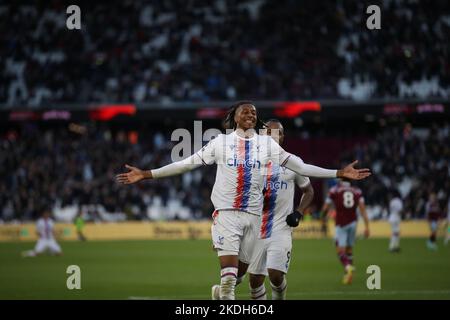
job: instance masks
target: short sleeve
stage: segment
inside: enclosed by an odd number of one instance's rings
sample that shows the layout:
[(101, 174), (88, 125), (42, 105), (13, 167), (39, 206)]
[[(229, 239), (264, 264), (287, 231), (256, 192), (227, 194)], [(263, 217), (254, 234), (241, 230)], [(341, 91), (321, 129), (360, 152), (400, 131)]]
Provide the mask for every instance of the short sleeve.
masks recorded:
[(307, 177), (301, 176), (303, 175), (296, 174), (295, 179), (296, 184), (301, 188), (304, 188), (310, 184), (310, 179)]

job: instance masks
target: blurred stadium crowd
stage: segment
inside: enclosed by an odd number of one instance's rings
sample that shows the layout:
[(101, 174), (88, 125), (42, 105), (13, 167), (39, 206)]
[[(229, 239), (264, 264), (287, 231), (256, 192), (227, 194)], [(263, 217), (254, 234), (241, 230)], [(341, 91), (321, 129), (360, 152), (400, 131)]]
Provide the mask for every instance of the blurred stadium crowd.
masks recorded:
[(441, 210), (443, 214), (450, 198), (450, 123), (443, 126), (434, 125), (430, 128), (414, 129), (410, 125), (389, 127), (379, 131), (375, 139), (365, 146), (356, 148), (342, 155), (342, 163), (348, 163), (354, 159), (359, 159), (363, 163), (369, 165), (374, 173), (370, 179), (358, 182), (371, 209), (370, 216), (375, 217), (386, 217), (389, 199), (397, 194), (404, 200), (404, 218), (425, 218), (425, 207), (431, 193), (435, 193), (439, 201)]
[(450, 2), (446, 0), (426, 1), (382, 1), (382, 30), (369, 31), (366, 27), (366, 9), (369, 4), (362, 1), (338, 1), (334, 2), (283, 0), (220, 0), (120, 1), (114, 3), (90, 1), (81, 3), (81, 31), (66, 30), (66, 7), (71, 3), (61, 0), (49, 1), (38, 1), (32, 5), (13, 2), (0, 5), (0, 30), (10, 30), (0, 34), (0, 105), (38, 107), (47, 103), (120, 102), (154, 102), (232, 100), (249, 98), (253, 100), (276, 99), (288, 100), (318, 98), (343, 98), (362, 99), (373, 98), (450, 97), (450, 54), (448, 36), (450, 32)]
[[(113, 130), (106, 125), (96, 123), (51, 128), (29, 123), (20, 130), (10, 130), (0, 139), (0, 220), (6, 221), (35, 219), (43, 208), (52, 208), (57, 220), (71, 221), (80, 209), (87, 219), (97, 221), (113, 221), (129, 219), (144, 220), (189, 219), (209, 218), (213, 210), (209, 197), (215, 177), (215, 165), (195, 170), (178, 177), (151, 181), (125, 187), (114, 183), (114, 175), (125, 170), (122, 166), (126, 163), (144, 168), (154, 168), (171, 162), (170, 156), (173, 144), (169, 137), (151, 128), (141, 128), (136, 131)], [(425, 218), (425, 205), (431, 192), (436, 193), (444, 209), (450, 194), (450, 124), (429, 129), (413, 129), (409, 126), (403, 127), (386, 127), (367, 145), (358, 147), (343, 154), (341, 160), (347, 163), (356, 158), (373, 169), (374, 175), (360, 184), (372, 219), (385, 218), (390, 193), (397, 190), (405, 201), (405, 218)]]
[(113, 132), (106, 128), (94, 128), (95, 124), (88, 128), (83, 126), (73, 127), (69, 130), (65, 127), (41, 129), (30, 123), (21, 132), (11, 131), (0, 140), (0, 174), (3, 178), (0, 184), (0, 205), (1, 219), (6, 220), (16, 219), (29, 220), (37, 218), (43, 209), (51, 207), (57, 219), (70, 220), (81, 210), (93, 221), (112, 221), (128, 219), (176, 219), (199, 218), (206, 213), (212, 214), (212, 207), (208, 199), (215, 176), (200, 170), (178, 177), (149, 182), (125, 188), (115, 183), (114, 175), (126, 169), (122, 166), (127, 163), (146, 168), (157, 167), (171, 162), (170, 158), (172, 144), (169, 137), (165, 137), (160, 133), (147, 130), (140, 132), (139, 142), (134, 141), (132, 137), (134, 133), (129, 134), (124, 131)]

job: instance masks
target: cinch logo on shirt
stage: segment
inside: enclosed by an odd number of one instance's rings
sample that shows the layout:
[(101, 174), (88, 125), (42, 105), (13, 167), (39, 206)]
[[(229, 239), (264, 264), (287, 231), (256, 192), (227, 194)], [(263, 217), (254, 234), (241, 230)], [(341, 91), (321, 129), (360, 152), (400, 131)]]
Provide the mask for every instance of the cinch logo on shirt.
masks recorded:
[(269, 189), (267, 188), (270, 187), (270, 189), (275, 190), (285, 189), (285, 191), (288, 187), (288, 186), (287, 182), (283, 181), (267, 181), (266, 179), (264, 186), (265, 189)]
[(234, 158), (228, 158), (227, 161), (227, 165), (233, 167), (256, 168), (259, 169), (261, 168), (261, 163), (259, 160), (255, 159), (239, 159), (236, 157)]

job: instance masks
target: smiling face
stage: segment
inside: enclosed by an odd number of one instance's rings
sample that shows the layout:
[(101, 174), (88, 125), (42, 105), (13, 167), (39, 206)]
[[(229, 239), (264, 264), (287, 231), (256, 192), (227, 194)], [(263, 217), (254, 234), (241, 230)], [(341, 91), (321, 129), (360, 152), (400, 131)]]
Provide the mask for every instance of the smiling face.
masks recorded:
[(236, 122), (238, 130), (239, 129), (246, 130), (255, 128), (257, 119), (257, 115), (256, 108), (254, 105), (250, 104), (242, 104), (237, 109), (234, 117), (234, 121)]

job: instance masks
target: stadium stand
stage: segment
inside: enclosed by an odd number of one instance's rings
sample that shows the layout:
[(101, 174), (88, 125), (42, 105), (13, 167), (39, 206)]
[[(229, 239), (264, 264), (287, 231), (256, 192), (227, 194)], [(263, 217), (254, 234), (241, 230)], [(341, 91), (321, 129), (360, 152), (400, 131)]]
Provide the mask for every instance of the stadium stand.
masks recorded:
[(85, 1), (82, 6), (82, 27), (80, 31), (66, 32), (64, 9), (67, 1), (38, 1), (36, 5), (25, 5), (18, 2), (0, 5), (0, 25), (2, 30), (15, 30), (0, 33), (0, 104), (11, 107), (18, 106), (38, 107), (50, 103), (135, 102), (200, 101), (230, 100), (250, 98), (254, 100), (287, 100), (319, 98), (347, 98), (357, 100), (373, 98), (450, 97), (450, 52), (447, 38), (450, 33), (450, 3), (445, 0), (428, 1), (383, 1), (383, 23), (381, 31), (365, 32), (365, 1), (340, 1), (330, 2), (281, 0), (215, 1), (193, 0), (147, 1), (121, 1), (114, 4)]
[[(138, 140), (133, 138), (134, 131), (118, 129), (105, 124), (91, 123), (75, 130), (68, 125), (44, 126), (35, 123), (28, 123), (19, 129), (10, 129), (0, 136), (0, 219), (4, 221), (18, 220), (27, 221), (35, 219), (42, 208), (51, 206), (57, 219), (70, 222), (81, 207), (87, 218), (95, 221), (196, 219), (209, 218), (213, 210), (209, 198), (215, 175), (215, 166), (210, 166), (187, 173), (182, 176), (142, 183), (124, 188), (114, 183), (114, 175), (124, 170), (123, 164), (127, 163), (145, 168), (154, 168), (171, 162), (170, 155), (173, 144), (168, 136), (155, 129), (137, 129)], [(360, 184), (364, 192), (372, 220), (385, 217), (389, 191), (395, 188), (402, 196), (405, 202), (405, 218), (424, 218), (424, 206), (430, 192), (435, 192), (443, 203), (448, 199), (450, 187), (450, 124), (423, 129), (398, 126), (383, 128), (365, 144), (358, 145), (340, 156), (341, 163), (357, 159), (371, 167), (375, 175)], [(308, 141), (292, 133), (288, 136), (289, 144), (297, 145)], [(315, 151), (323, 157), (329, 156), (326, 143), (318, 141), (323, 147)], [(305, 160), (317, 158), (316, 154), (309, 154)]]

